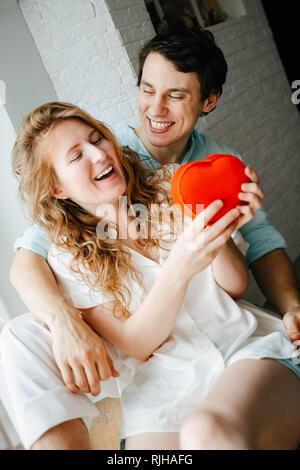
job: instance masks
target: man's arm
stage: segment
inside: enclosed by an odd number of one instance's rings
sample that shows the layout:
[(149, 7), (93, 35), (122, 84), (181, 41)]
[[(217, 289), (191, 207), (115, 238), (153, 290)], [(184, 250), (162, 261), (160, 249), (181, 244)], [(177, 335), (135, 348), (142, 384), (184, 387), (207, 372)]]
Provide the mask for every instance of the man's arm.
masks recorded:
[(80, 390), (97, 396), (100, 392), (99, 380), (107, 380), (111, 375), (118, 376), (111, 360), (107, 353), (102, 340), (80, 317), (80, 311), (68, 303), (59, 290), (56, 280), (47, 262), (41, 256), (26, 249), (20, 248), (11, 267), (10, 280), (23, 301), (33, 313), (47, 325), (53, 335), (53, 351), (64, 380), (68, 388), (73, 392)]
[(283, 315), (283, 321), (291, 340), (300, 340), (300, 293), (293, 265), (283, 249), (276, 249), (258, 259), (250, 266), (257, 283), (266, 297)]

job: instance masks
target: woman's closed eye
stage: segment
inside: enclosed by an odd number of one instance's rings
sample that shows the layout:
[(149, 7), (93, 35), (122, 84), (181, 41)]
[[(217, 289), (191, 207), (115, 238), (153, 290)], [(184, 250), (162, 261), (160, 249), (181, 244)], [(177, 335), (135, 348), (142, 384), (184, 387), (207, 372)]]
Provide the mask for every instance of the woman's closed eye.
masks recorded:
[(80, 159), (82, 155), (82, 153), (80, 153), (80, 154), (71, 159), (71, 163), (76, 161)]
[(101, 136), (99, 136), (97, 140), (92, 142), (90, 142), (94, 145), (96, 145), (102, 141), (103, 137)]

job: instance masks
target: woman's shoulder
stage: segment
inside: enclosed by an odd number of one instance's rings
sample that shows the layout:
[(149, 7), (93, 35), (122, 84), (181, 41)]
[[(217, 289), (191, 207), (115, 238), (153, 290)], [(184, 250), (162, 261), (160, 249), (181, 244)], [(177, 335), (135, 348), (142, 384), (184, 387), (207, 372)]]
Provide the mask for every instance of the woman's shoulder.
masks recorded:
[(67, 277), (73, 277), (75, 274), (70, 272), (70, 265), (72, 261), (73, 257), (71, 252), (66, 250), (62, 247), (58, 246), (52, 242), (50, 242), (48, 250), (47, 260), (49, 264), (53, 271), (57, 274), (63, 275)]
[(160, 186), (162, 190), (162, 194), (163, 196), (163, 191), (167, 191), (170, 195), (171, 189), (171, 182), (175, 172), (180, 166), (179, 164), (175, 163), (169, 163), (171, 164), (166, 164), (154, 170), (151, 174), (150, 178), (152, 182), (159, 182), (159, 186)]
[(163, 178), (170, 182), (171, 182), (173, 176), (176, 171), (180, 166), (180, 164), (176, 163), (168, 163), (154, 170), (151, 177), (154, 178)]

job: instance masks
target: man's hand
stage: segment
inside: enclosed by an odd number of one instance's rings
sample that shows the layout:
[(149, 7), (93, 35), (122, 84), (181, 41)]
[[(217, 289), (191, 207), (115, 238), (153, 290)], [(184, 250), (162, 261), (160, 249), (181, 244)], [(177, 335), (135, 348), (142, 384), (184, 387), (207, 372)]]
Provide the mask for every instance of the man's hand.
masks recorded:
[(254, 212), (262, 206), (262, 199), (264, 198), (264, 194), (262, 190), (259, 185), (259, 179), (257, 174), (251, 167), (246, 167), (245, 174), (250, 178), (251, 182), (245, 183), (241, 186), (241, 191), (238, 196), (240, 200), (244, 201), (249, 203), (246, 205), (242, 205), (236, 206), (240, 209), (241, 215), (238, 224), (237, 228), (241, 227), (250, 221), (254, 216)]
[(291, 309), (287, 312), (285, 314), (283, 317), (283, 323), (293, 344), (298, 347), (300, 346), (300, 306)]
[(106, 350), (104, 343), (99, 335), (94, 332), (84, 321), (80, 316), (80, 312), (74, 308), (74, 312), (57, 320), (51, 327), (51, 332), (53, 336), (53, 352), (64, 381), (69, 390), (75, 393), (81, 391), (96, 396), (101, 392), (100, 380), (104, 381), (109, 379), (112, 376), (118, 378), (119, 374), (115, 369), (112, 361)]

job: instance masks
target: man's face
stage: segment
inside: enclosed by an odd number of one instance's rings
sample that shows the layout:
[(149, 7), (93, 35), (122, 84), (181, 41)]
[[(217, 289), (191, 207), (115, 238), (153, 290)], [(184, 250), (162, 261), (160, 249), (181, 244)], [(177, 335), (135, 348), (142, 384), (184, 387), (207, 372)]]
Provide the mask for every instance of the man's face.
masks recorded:
[(200, 84), (196, 72), (184, 73), (177, 70), (172, 62), (168, 61), (160, 53), (150, 53), (146, 59), (144, 64), (140, 87), (139, 100), (139, 110), (144, 143), (152, 146), (163, 147), (177, 143), (183, 142), (188, 139), (200, 115), (204, 108), (201, 98)]

